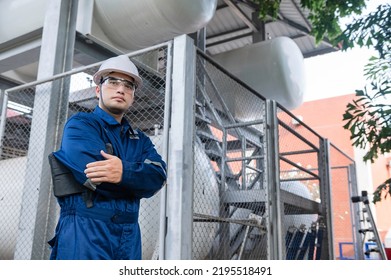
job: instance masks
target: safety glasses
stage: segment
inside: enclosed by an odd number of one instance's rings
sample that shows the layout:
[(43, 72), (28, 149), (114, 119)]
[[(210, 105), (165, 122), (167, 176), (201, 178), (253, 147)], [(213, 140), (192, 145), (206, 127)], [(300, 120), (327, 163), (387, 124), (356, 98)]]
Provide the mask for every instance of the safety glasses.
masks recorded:
[(125, 79), (113, 77), (107, 77), (102, 80), (101, 84), (103, 84), (110, 88), (114, 89), (118, 89), (121, 85), (124, 87), (124, 91), (126, 92), (130, 92), (134, 91), (137, 87), (135, 83), (131, 81)]

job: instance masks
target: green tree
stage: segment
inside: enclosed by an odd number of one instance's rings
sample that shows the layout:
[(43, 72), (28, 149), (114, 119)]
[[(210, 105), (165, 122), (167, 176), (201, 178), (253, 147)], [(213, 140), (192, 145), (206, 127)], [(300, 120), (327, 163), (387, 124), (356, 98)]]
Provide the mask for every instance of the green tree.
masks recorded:
[[(356, 97), (353, 102), (348, 104), (342, 120), (346, 121), (344, 128), (349, 130), (353, 141), (353, 146), (368, 149), (362, 160), (374, 162), (380, 154), (384, 154), (391, 151), (391, 104), (390, 100), (391, 88), (391, 5), (380, 5), (376, 10), (365, 17), (359, 19), (348, 25), (346, 29), (338, 38), (342, 43), (342, 49), (352, 48), (355, 44), (361, 47), (368, 46), (373, 46), (377, 52), (377, 56), (371, 57), (364, 69), (364, 74), (370, 84), (362, 90), (356, 90)], [(391, 195), (391, 177), (376, 188), (373, 198), (373, 202), (376, 203)]]
[[(326, 38), (334, 45), (344, 51), (357, 47), (372, 47), (377, 51), (377, 56), (371, 57), (364, 69), (364, 74), (369, 84), (364, 89), (356, 90), (356, 96), (352, 103), (347, 104), (346, 110), (343, 116), (344, 128), (350, 131), (353, 146), (367, 149), (368, 151), (362, 160), (374, 162), (380, 154), (388, 153), (391, 149), (391, 101), (386, 99), (391, 92), (391, 4), (378, 5), (375, 11), (360, 17), (362, 11), (366, 6), (365, 0), (300, 0), (301, 6), (309, 11), (309, 19), (312, 25), (312, 33), (317, 43)], [(253, 0), (259, 4), (259, 17), (264, 20), (268, 17), (277, 18), (281, 0)], [(373, 203), (378, 202), (391, 195), (391, 177), (374, 190)], [(339, 20), (348, 16), (357, 16), (352, 22), (342, 29)]]
[[(300, 3), (302, 8), (307, 9), (309, 13), (308, 19), (310, 20), (312, 27), (311, 32), (318, 44), (323, 39), (328, 39), (335, 43), (335, 38), (341, 34), (342, 30), (340, 26), (340, 19), (355, 14), (361, 14), (361, 11), (366, 7), (365, 0), (344, 0), (346, 1), (338, 0), (301, 0)], [(281, 0), (253, 0), (259, 5), (259, 17), (262, 19), (266, 19), (270, 17), (274, 19), (278, 18), (278, 12)]]

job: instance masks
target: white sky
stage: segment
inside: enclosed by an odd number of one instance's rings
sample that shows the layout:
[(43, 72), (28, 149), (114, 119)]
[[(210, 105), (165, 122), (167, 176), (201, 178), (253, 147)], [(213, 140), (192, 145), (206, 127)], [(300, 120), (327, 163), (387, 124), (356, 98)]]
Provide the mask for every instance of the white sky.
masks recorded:
[(376, 54), (376, 52), (370, 50), (357, 48), (357, 49), (346, 51), (340, 51), (333, 53), (327, 54), (305, 59), (306, 85), (306, 90), (304, 98), (304, 101), (308, 101), (343, 95), (355, 93), (355, 89), (363, 89), (367, 82), (363, 74), (364, 67), (367, 63), (370, 56)]
[[(304, 61), (306, 74), (306, 90), (304, 98), (304, 102), (314, 100), (343, 95), (355, 93), (355, 89), (363, 89), (367, 82), (363, 74), (364, 67), (371, 56), (376, 54), (376, 52), (367, 48), (357, 48), (346, 51), (340, 51), (305, 59)], [(367, 2), (367, 12), (374, 11), (379, 4), (391, 3), (391, 0), (371, 0)]]

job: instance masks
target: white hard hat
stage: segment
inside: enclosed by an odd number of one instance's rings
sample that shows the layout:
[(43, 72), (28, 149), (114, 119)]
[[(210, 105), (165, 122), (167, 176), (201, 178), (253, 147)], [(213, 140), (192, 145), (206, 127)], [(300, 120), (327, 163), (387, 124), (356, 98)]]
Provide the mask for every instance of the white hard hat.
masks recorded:
[(132, 77), (136, 83), (139, 88), (142, 84), (142, 80), (139, 75), (138, 71), (135, 65), (130, 60), (126, 55), (118, 55), (120, 56), (113, 57), (108, 59), (102, 63), (98, 71), (94, 74), (93, 79), (96, 85), (99, 85), (104, 77), (110, 73), (115, 72), (122, 73)]

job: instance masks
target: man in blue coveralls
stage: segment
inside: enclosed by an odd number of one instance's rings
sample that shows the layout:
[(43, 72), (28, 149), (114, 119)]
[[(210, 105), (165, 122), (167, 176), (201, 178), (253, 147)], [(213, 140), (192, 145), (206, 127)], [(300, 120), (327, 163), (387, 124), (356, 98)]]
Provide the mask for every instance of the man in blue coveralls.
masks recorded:
[[(141, 236), (138, 222), (140, 199), (151, 197), (162, 188), (166, 180), (166, 164), (156, 150), (149, 137), (140, 131), (134, 130), (123, 116), (132, 104), (134, 100), (135, 90), (143, 84), (135, 65), (124, 54), (106, 60), (95, 74), (93, 79), (96, 85), (95, 93), (99, 100), (99, 104), (92, 113), (79, 113), (71, 117), (65, 125), (61, 147), (53, 156), (70, 170), (75, 180), (85, 191), (78, 193), (57, 197), (61, 210), (54, 238), (48, 242), (52, 248), (50, 259), (86, 259), (90, 260), (105, 259), (141, 259)], [(109, 152), (107, 143), (111, 147)]]

